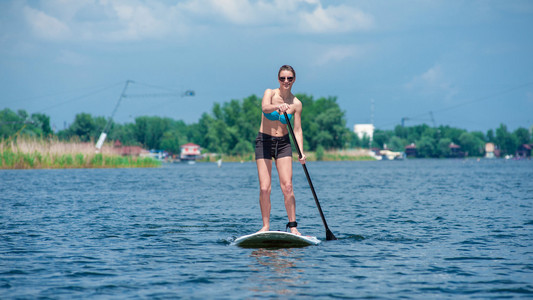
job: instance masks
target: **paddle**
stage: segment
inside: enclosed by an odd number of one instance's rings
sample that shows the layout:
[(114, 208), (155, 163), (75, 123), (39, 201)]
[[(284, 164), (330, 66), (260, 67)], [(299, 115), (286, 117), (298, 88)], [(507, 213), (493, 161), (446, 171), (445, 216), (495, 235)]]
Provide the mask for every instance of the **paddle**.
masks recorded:
[[(305, 163), (301, 165), (303, 168), (313, 195), (316, 204), (323, 222), (324, 226), (326, 230), (326, 240), (337, 240), (337, 239), (328, 227), (326, 220), (323, 213), (319, 202), (315, 191), (311, 180), (307, 169)], [(293, 129), (286, 112), (284, 112), (284, 116), (289, 129), (290, 133), (295, 144), (296, 148), (298, 152), (299, 158), (302, 158), (302, 153), (296, 140)]]

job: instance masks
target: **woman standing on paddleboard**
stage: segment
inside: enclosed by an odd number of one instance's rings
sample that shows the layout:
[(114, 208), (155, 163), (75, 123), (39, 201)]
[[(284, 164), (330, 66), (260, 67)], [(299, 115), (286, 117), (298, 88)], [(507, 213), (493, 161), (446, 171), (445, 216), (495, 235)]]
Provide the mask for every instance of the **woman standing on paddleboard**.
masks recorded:
[(283, 65), (278, 72), (279, 89), (266, 89), (262, 101), (262, 116), (260, 128), (256, 141), (255, 153), (260, 187), (260, 194), (259, 199), (262, 217), (263, 225), (260, 231), (270, 231), (270, 219), (271, 203), (270, 199), (272, 174), (272, 159), (275, 159), (281, 187), (284, 197), (284, 201), (289, 221), (287, 226), (293, 234), (301, 235), (297, 229), (295, 199), (292, 182), (292, 150), (284, 112), (288, 115), (289, 119), (293, 119), (293, 129), (297, 143), (301, 147), (302, 157), (300, 163), (305, 164), (306, 157), (303, 153), (303, 135), (301, 124), (302, 103), (292, 94), (291, 90), (296, 78), (294, 69), (288, 65)]

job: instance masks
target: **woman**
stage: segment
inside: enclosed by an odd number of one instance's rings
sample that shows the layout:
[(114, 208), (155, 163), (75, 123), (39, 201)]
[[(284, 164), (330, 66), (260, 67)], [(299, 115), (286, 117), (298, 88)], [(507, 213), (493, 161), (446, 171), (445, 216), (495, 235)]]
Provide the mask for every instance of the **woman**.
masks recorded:
[(289, 119), (293, 119), (293, 129), (296, 140), (303, 156), (299, 159), (301, 164), (305, 164), (305, 155), (303, 155), (303, 136), (301, 124), (302, 103), (292, 94), (291, 90), (295, 80), (295, 71), (291, 66), (283, 65), (278, 72), (279, 89), (266, 89), (262, 101), (262, 119), (258, 135), (256, 139), (256, 159), (260, 188), (260, 195), (259, 199), (262, 217), (263, 225), (260, 231), (269, 231), (271, 206), (270, 197), (271, 192), (272, 158), (275, 160), (289, 222), (287, 226), (293, 234), (301, 235), (297, 228), (295, 208), (295, 198), (292, 183), (292, 150), (284, 113), (288, 115)]

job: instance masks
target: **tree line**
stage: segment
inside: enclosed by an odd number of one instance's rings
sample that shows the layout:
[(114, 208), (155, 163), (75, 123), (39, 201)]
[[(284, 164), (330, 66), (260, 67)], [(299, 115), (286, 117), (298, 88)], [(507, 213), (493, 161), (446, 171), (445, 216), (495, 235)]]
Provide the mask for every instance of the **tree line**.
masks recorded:
[(483, 156), (485, 153), (485, 144), (491, 142), (500, 150), (501, 155), (514, 155), (520, 146), (524, 144), (529, 144), (533, 141), (531, 132), (523, 127), (519, 128), (512, 132), (508, 130), (506, 125), (502, 124), (495, 130), (491, 129), (485, 133), (478, 131), (469, 132), (465, 130), (447, 126), (431, 127), (425, 124), (416, 126), (404, 127), (398, 124), (394, 130), (376, 130), (373, 139), (373, 145), (377, 146), (386, 145), (389, 149), (397, 151), (404, 151), (406, 145), (415, 144), (417, 151), (417, 156), (429, 158), (450, 157), (452, 154), (450, 147), (452, 143), (461, 147), (461, 152), (465, 153), (469, 156)]
[[(415, 144), (420, 157), (448, 157), (450, 153), (449, 145), (453, 143), (460, 146), (463, 152), (467, 152), (469, 156), (483, 156), (485, 143), (492, 142), (500, 149), (502, 155), (514, 154), (520, 145), (532, 143), (532, 133), (524, 128), (519, 128), (510, 133), (503, 123), (495, 130), (489, 130), (485, 133), (476, 131), (472, 132), (448, 126), (431, 127), (425, 124), (407, 127), (398, 125), (392, 130), (375, 130), (372, 140), (367, 136), (360, 138), (351, 130), (346, 127), (345, 113), (339, 106), (335, 97), (324, 97), (316, 99), (309, 95), (297, 94), (303, 105), (302, 126), (304, 130), (304, 150), (311, 151), (373, 147), (398, 151), (404, 151), (406, 145)], [(155, 116), (139, 116), (131, 123), (121, 124), (112, 122), (107, 134), (110, 141), (120, 141), (122, 145), (136, 145), (149, 149), (164, 150), (178, 155), (181, 145), (190, 142), (200, 145), (204, 151), (232, 155), (244, 155), (254, 152), (254, 141), (261, 122), (261, 98), (253, 95), (241, 100), (233, 100), (223, 103), (215, 103), (210, 111), (203, 114), (197, 123), (187, 124), (183, 121)], [(61, 140), (78, 140), (84, 142), (94, 142), (98, 137), (109, 120), (105, 117), (82, 113), (76, 115), (74, 121), (65, 129), (54, 133), (51, 127), (49, 117), (40, 113), (29, 115), (24, 109), (14, 112), (7, 108), (0, 112), (0, 138), (5, 139), (15, 136), (55, 137)]]

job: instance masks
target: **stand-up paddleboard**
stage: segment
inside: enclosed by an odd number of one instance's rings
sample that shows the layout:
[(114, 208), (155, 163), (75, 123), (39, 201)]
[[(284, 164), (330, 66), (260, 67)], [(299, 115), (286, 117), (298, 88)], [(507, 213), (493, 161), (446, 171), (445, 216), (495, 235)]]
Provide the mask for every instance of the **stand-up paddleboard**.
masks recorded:
[(311, 236), (301, 236), (286, 232), (278, 231), (266, 231), (262, 232), (258, 232), (253, 234), (247, 235), (237, 238), (234, 242), (234, 244), (240, 247), (247, 248), (283, 248), (302, 247), (319, 244), (321, 241), (315, 237)]

